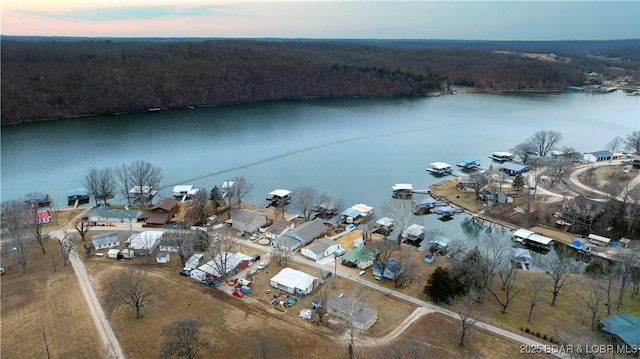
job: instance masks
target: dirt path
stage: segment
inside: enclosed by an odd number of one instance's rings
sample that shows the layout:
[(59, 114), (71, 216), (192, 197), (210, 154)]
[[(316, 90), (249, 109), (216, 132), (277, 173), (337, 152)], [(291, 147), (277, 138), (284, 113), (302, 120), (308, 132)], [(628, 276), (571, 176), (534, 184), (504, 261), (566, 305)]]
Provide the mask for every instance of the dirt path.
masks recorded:
[[(355, 339), (358, 346), (367, 347), (373, 347), (391, 344), (395, 340), (415, 322), (426, 314), (435, 312), (432, 309), (424, 307), (419, 307), (414, 310), (406, 319), (393, 330), (382, 337), (374, 338), (375, 337), (357, 338)], [(344, 341), (348, 342), (349, 338), (348, 330), (343, 337)]]
[[(124, 359), (125, 357), (122, 349), (105, 315), (93, 286), (89, 278), (87, 270), (83, 262), (79, 257), (78, 253), (74, 251), (69, 257), (71, 263), (80, 285), (83, 294), (97, 330), (105, 346), (106, 358), (111, 359)], [(49, 232), (50, 235), (55, 237), (59, 240), (64, 237), (64, 232), (61, 230)]]

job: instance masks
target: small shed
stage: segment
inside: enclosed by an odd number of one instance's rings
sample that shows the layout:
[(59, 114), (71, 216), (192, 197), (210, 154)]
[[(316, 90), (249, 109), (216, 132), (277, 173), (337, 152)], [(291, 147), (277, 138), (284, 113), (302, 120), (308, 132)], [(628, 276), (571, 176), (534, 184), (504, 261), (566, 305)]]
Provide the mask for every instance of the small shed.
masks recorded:
[(368, 329), (376, 322), (378, 317), (377, 312), (364, 303), (351, 298), (343, 297), (330, 297), (327, 302), (327, 308), (329, 313), (344, 319), (345, 320), (350, 320), (353, 326), (363, 331)]
[(515, 176), (515, 175), (524, 173), (530, 170), (531, 166), (514, 162), (505, 162), (500, 166), (500, 170), (505, 173), (511, 176)]
[(110, 258), (117, 259), (120, 252), (120, 250), (118, 249), (109, 249), (107, 253), (107, 257)]
[(165, 252), (158, 252), (156, 255), (156, 262), (159, 263), (167, 263), (170, 261), (170, 257), (169, 253)]

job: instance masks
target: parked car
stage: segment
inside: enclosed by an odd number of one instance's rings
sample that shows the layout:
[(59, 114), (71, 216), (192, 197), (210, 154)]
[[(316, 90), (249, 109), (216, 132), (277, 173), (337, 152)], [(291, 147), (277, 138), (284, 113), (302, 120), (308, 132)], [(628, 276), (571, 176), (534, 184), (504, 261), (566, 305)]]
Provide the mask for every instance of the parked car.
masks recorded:
[(183, 275), (184, 276), (190, 276), (190, 272), (192, 271), (187, 268), (182, 268), (184, 269), (180, 270), (179, 274)]
[(325, 271), (322, 275), (322, 279), (327, 279), (331, 277), (332, 276), (332, 272), (328, 271), (326, 273)]
[(257, 269), (260, 270), (264, 269), (266, 267), (266, 263), (264, 262), (262, 262), (258, 265)]
[(256, 255), (253, 257), (253, 261), (255, 262), (261, 259), (261, 256), (260, 255)]
[(232, 293), (232, 295), (239, 298), (243, 298), (244, 296), (244, 295), (241, 291), (237, 290), (234, 290)]
[(259, 234), (255, 233), (250, 236), (250, 241), (254, 241), (258, 239), (260, 236)]

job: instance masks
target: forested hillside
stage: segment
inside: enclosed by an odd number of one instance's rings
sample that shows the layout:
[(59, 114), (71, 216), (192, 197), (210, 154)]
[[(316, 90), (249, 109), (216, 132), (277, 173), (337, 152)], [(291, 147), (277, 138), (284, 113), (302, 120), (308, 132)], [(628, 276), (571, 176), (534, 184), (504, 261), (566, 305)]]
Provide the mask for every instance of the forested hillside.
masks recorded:
[(584, 63), (547, 62), (515, 55), (475, 49), (445, 49), (405, 48), (322, 41), (317, 42), (224, 40), (181, 42), (127, 42), (103, 40), (62, 42), (52, 41), (23, 41), (3, 40), (1, 51), (1, 118), (3, 124), (84, 115), (144, 111), (151, 108), (173, 108), (191, 106), (219, 105), (307, 98), (422, 96), (431, 92), (445, 90), (448, 85), (464, 85), (486, 90), (496, 89), (517, 90), (536, 88), (556, 89), (583, 83)]

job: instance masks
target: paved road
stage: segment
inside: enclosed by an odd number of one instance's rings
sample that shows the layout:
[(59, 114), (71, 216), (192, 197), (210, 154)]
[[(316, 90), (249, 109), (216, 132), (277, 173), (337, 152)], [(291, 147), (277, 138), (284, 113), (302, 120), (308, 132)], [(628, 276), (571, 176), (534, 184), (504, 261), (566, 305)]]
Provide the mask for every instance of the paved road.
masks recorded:
[[(96, 328), (105, 347), (106, 354), (106, 358), (111, 359), (124, 359), (125, 357), (122, 349), (103, 310), (90, 280), (85, 265), (75, 250), (69, 257), (71, 263), (80, 285), (81, 289), (94, 322)], [(49, 235), (61, 240), (64, 236), (64, 230), (50, 231)]]

